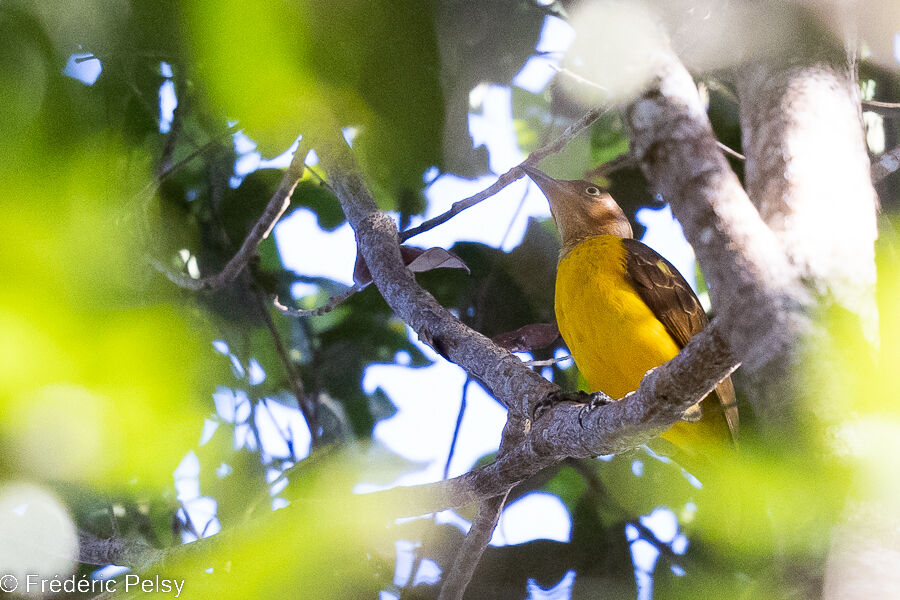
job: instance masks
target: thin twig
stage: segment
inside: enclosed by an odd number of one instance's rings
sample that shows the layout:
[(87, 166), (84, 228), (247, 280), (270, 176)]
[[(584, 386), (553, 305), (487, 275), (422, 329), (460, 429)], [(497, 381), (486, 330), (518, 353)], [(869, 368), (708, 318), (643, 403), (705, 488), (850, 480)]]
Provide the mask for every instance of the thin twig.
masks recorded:
[(197, 157), (204, 153), (214, 146), (219, 144), (222, 139), (239, 131), (239, 127), (236, 124), (211, 137), (212, 139), (196, 149), (180, 160), (169, 167), (161, 170), (156, 180), (147, 186), (157, 186), (167, 178)]
[(295, 366), (289, 355), (268, 309), (268, 303), (265, 293), (261, 290), (253, 289), (257, 300), (256, 305), (261, 316), (272, 336), (274, 345), (284, 367), (292, 390), (296, 398), (297, 403), (306, 421), (311, 433), (313, 446), (316, 445), (318, 428), (317, 423), (316, 406), (305, 392), (304, 386)]
[(716, 140), (716, 144), (721, 150), (727, 154), (732, 156), (740, 160), (745, 161), (746, 157), (742, 154), (732, 149), (720, 141)]
[(900, 112), (900, 102), (889, 102), (870, 100), (862, 100), (862, 106), (864, 110), (871, 110), (872, 112), (876, 112), (883, 115), (896, 115), (898, 110)]
[(274, 298), (273, 303), (276, 308), (284, 314), (290, 316), (303, 318), (315, 316), (320, 316), (332, 311), (338, 306), (366, 287), (355, 284), (343, 292), (334, 296), (330, 297), (326, 304), (312, 309), (298, 309), (287, 306), (281, 302), (278, 296)]
[(467, 405), (467, 400), (469, 385), (472, 381), (471, 376), (467, 376), (462, 388), (460, 406), (457, 417), (451, 442), (443, 472), (443, 480), (449, 478), (449, 472), (451, 464), (456, 448), (463, 418)]
[(491, 538), (509, 493), (508, 489), (505, 493), (485, 500), (480, 504), (477, 515), (462, 545), (457, 554), (453, 565), (449, 571), (439, 594), (439, 600), (461, 600), (479, 562), (481, 557)]
[(523, 364), (527, 366), (537, 367), (552, 366), (560, 362), (572, 359), (572, 355), (568, 355), (559, 357), (543, 360), (534, 360), (524, 361)]
[(579, 83), (603, 92), (607, 93), (609, 92), (608, 88), (589, 80), (566, 68), (559, 67), (550, 63), (550, 68), (562, 75), (569, 77)]
[(289, 206), (291, 196), (304, 171), (304, 152), (299, 146), (293, 159), (271, 199), (260, 217), (250, 230), (237, 253), (231, 258), (222, 271), (217, 274), (197, 279), (178, 273), (173, 273), (155, 260), (154, 265), (172, 282), (181, 287), (196, 291), (217, 290), (235, 280), (256, 253), (258, 244), (268, 236), (275, 224)]
[(501, 175), (494, 184), (474, 195), (454, 203), (449, 210), (414, 227), (400, 233), (400, 243), (442, 224), (461, 212), (481, 202), (497, 193), (508, 185), (525, 175), (521, 169), (522, 165), (534, 165), (547, 156), (559, 151), (570, 141), (611, 108), (592, 110), (570, 126), (553, 142), (533, 152), (522, 162)]

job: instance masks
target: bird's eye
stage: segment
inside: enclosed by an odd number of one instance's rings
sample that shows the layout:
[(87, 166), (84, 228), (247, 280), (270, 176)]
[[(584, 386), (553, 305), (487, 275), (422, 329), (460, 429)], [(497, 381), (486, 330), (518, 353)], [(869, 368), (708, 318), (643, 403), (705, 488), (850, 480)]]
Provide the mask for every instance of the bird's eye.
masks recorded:
[(585, 188), (585, 192), (589, 195), (593, 196), (597, 196), (601, 195), (601, 191), (599, 188), (592, 186)]

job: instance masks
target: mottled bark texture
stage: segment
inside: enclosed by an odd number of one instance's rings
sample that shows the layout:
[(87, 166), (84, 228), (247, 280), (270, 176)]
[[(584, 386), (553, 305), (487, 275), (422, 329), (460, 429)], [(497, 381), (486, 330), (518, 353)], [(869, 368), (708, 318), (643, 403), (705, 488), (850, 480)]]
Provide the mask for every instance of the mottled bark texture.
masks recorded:
[[(743, 67), (738, 78), (743, 145), (746, 156), (746, 186), (749, 196), (767, 225), (774, 232), (783, 251), (806, 284), (822, 300), (831, 301), (862, 317), (874, 317), (873, 291), (875, 280), (874, 243), (876, 236), (876, 200), (864, 138), (857, 86), (844, 67), (818, 63), (785, 67), (764, 64)], [(873, 335), (875, 322), (868, 324)]]
[(466, 588), (474, 573), (480, 558), (489, 543), (500, 516), (508, 494), (508, 492), (482, 502), (475, 518), (462, 546), (459, 550), (453, 565), (443, 583), (438, 600), (461, 600)]

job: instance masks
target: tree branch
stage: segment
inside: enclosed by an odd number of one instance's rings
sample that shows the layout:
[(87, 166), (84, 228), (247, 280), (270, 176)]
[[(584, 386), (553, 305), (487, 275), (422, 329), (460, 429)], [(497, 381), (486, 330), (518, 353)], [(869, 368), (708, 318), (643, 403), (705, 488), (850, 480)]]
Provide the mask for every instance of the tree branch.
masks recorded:
[(501, 175), (494, 184), (472, 196), (454, 203), (449, 210), (412, 228), (406, 230), (401, 233), (399, 238), (402, 243), (413, 237), (442, 224), (461, 212), (481, 202), (497, 193), (508, 185), (525, 175), (520, 168), (523, 164), (534, 165), (547, 156), (559, 151), (581, 132), (609, 110), (594, 109), (586, 114), (580, 119), (565, 129), (561, 135), (551, 143), (529, 154), (526, 160)]
[(874, 242), (877, 236), (876, 219), (876, 198), (859, 109), (858, 90), (844, 64), (836, 65), (818, 61), (805, 61), (800, 64), (761, 63), (742, 69), (738, 82), (743, 145), (748, 158), (746, 165), (746, 183), (748, 194), (807, 287), (820, 296), (828, 295), (841, 306), (865, 319), (875, 315), (873, 293), (875, 281)]
[[(763, 424), (790, 434), (807, 419), (821, 419), (825, 412), (809, 410), (801, 417), (798, 408), (820, 406), (836, 381), (827, 375), (840, 372), (842, 365), (828, 362), (837, 355), (826, 348), (843, 343), (833, 339), (825, 324), (817, 323), (812, 317), (837, 309), (857, 317), (860, 344), (877, 339), (877, 310), (874, 297), (875, 275), (876, 199), (859, 110), (858, 90), (843, 61), (828, 62), (802, 57), (788, 64), (767, 61), (742, 68), (738, 81), (743, 147), (747, 155), (745, 180), (748, 193), (795, 273), (797, 283), (788, 293), (791, 300), (805, 306), (786, 315), (782, 337), (787, 351), (774, 351), (766, 369), (748, 369), (748, 396)], [(803, 363), (807, 349), (818, 348), (816, 376)]]
[(317, 316), (321, 316), (330, 312), (357, 293), (365, 288), (358, 284), (354, 284), (341, 293), (330, 297), (324, 305), (315, 308), (307, 309), (299, 309), (290, 307), (283, 304), (277, 296), (273, 299), (273, 304), (279, 311), (288, 316), (302, 318)]
[(217, 274), (196, 279), (178, 273), (174, 273), (156, 260), (155, 265), (169, 280), (181, 287), (196, 291), (207, 291), (220, 289), (237, 278), (256, 253), (258, 244), (269, 235), (278, 219), (283, 215), (289, 205), (292, 194), (303, 174), (305, 153), (299, 145), (293, 158), (279, 185), (262, 214), (248, 233), (237, 253), (230, 259), (222, 271)]
[(632, 151), (652, 185), (671, 205), (699, 259), (717, 314), (730, 327), (725, 334), (730, 348), (747, 369), (755, 370), (776, 356), (782, 356), (795, 342), (786, 316), (802, 295), (802, 289), (777, 239), (750, 201), (719, 147), (692, 78), (673, 54), (664, 61), (655, 86), (636, 100), (627, 111), (631, 134)]
[(475, 519), (462, 545), (458, 551), (453, 565), (443, 583), (439, 596), (439, 600), (461, 600), (466, 588), (472, 577), (483, 553), (489, 543), (497, 524), (509, 491), (481, 502)]
[[(337, 139), (321, 151), (320, 158), (357, 238), (359, 249), (371, 271), (374, 282), (393, 311), (433, 348), (483, 383), (492, 394), (511, 411), (504, 433), (502, 449), (494, 463), (447, 481), (411, 488), (397, 488), (371, 495), (367, 500), (394, 507), (402, 514), (423, 514), (503, 494), (512, 486), (566, 456), (586, 457), (619, 452), (644, 444), (679, 420), (685, 410), (706, 395), (714, 386), (737, 367), (724, 336), (720, 318), (688, 343), (684, 350), (671, 361), (645, 375), (638, 392), (582, 415), (581, 405), (562, 403), (547, 410), (535, 423), (531, 418), (534, 407), (559, 388), (528, 368), (519, 359), (460, 322), (417, 284), (412, 273), (403, 265), (395, 222), (377, 209), (347, 146)], [(726, 161), (711, 138), (711, 148), (717, 160)], [(611, 400), (600, 392), (596, 397)]]
[(411, 516), (457, 507), (499, 495), (545, 468), (567, 457), (590, 458), (604, 454), (619, 453), (636, 448), (648, 442), (680, 420), (685, 410), (707, 395), (717, 383), (732, 373), (738, 365), (728, 350), (719, 318), (694, 337), (676, 357), (645, 375), (637, 391), (616, 402), (599, 391), (590, 397), (608, 402), (584, 414), (582, 404), (564, 402), (552, 406), (530, 425), (523, 442), (500, 453), (495, 462), (451, 479), (429, 484), (396, 488), (361, 496), (360, 501), (391, 507), (397, 516)]
[(336, 140), (320, 151), (320, 161), (326, 171), (351, 225), (356, 232), (359, 249), (372, 274), (375, 284), (394, 312), (416, 332), (420, 338), (449, 360), (458, 364), (485, 385), (487, 389), (517, 417), (523, 419), (538, 402), (557, 387), (523, 365), (519, 359), (484, 336), (463, 324), (446, 309), (429, 293), (421, 288), (401, 258), (398, 234), (394, 221), (376, 207), (348, 148), (341, 140)]
[(863, 110), (875, 112), (883, 115), (896, 116), (900, 110), (900, 102), (888, 102), (872, 100), (864, 100), (861, 102)]
[(79, 530), (79, 562), (94, 565), (106, 565), (113, 564), (130, 566), (140, 571), (165, 557), (166, 551), (152, 547), (141, 538), (132, 538), (117, 536), (110, 538), (101, 538), (83, 530)]

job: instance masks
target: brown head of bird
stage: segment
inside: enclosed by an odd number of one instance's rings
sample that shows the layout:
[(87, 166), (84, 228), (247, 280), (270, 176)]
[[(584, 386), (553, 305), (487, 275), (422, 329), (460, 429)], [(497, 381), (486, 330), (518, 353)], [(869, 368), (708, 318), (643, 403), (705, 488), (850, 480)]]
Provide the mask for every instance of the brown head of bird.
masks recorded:
[(547, 197), (554, 220), (560, 233), (562, 243), (561, 256), (565, 255), (580, 242), (591, 237), (601, 235), (612, 235), (624, 238), (631, 238), (633, 234), (630, 223), (622, 210), (607, 190), (591, 182), (583, 180), (558, 180), (533, 167), (525, 165), (520, 168), (534, 181)]

